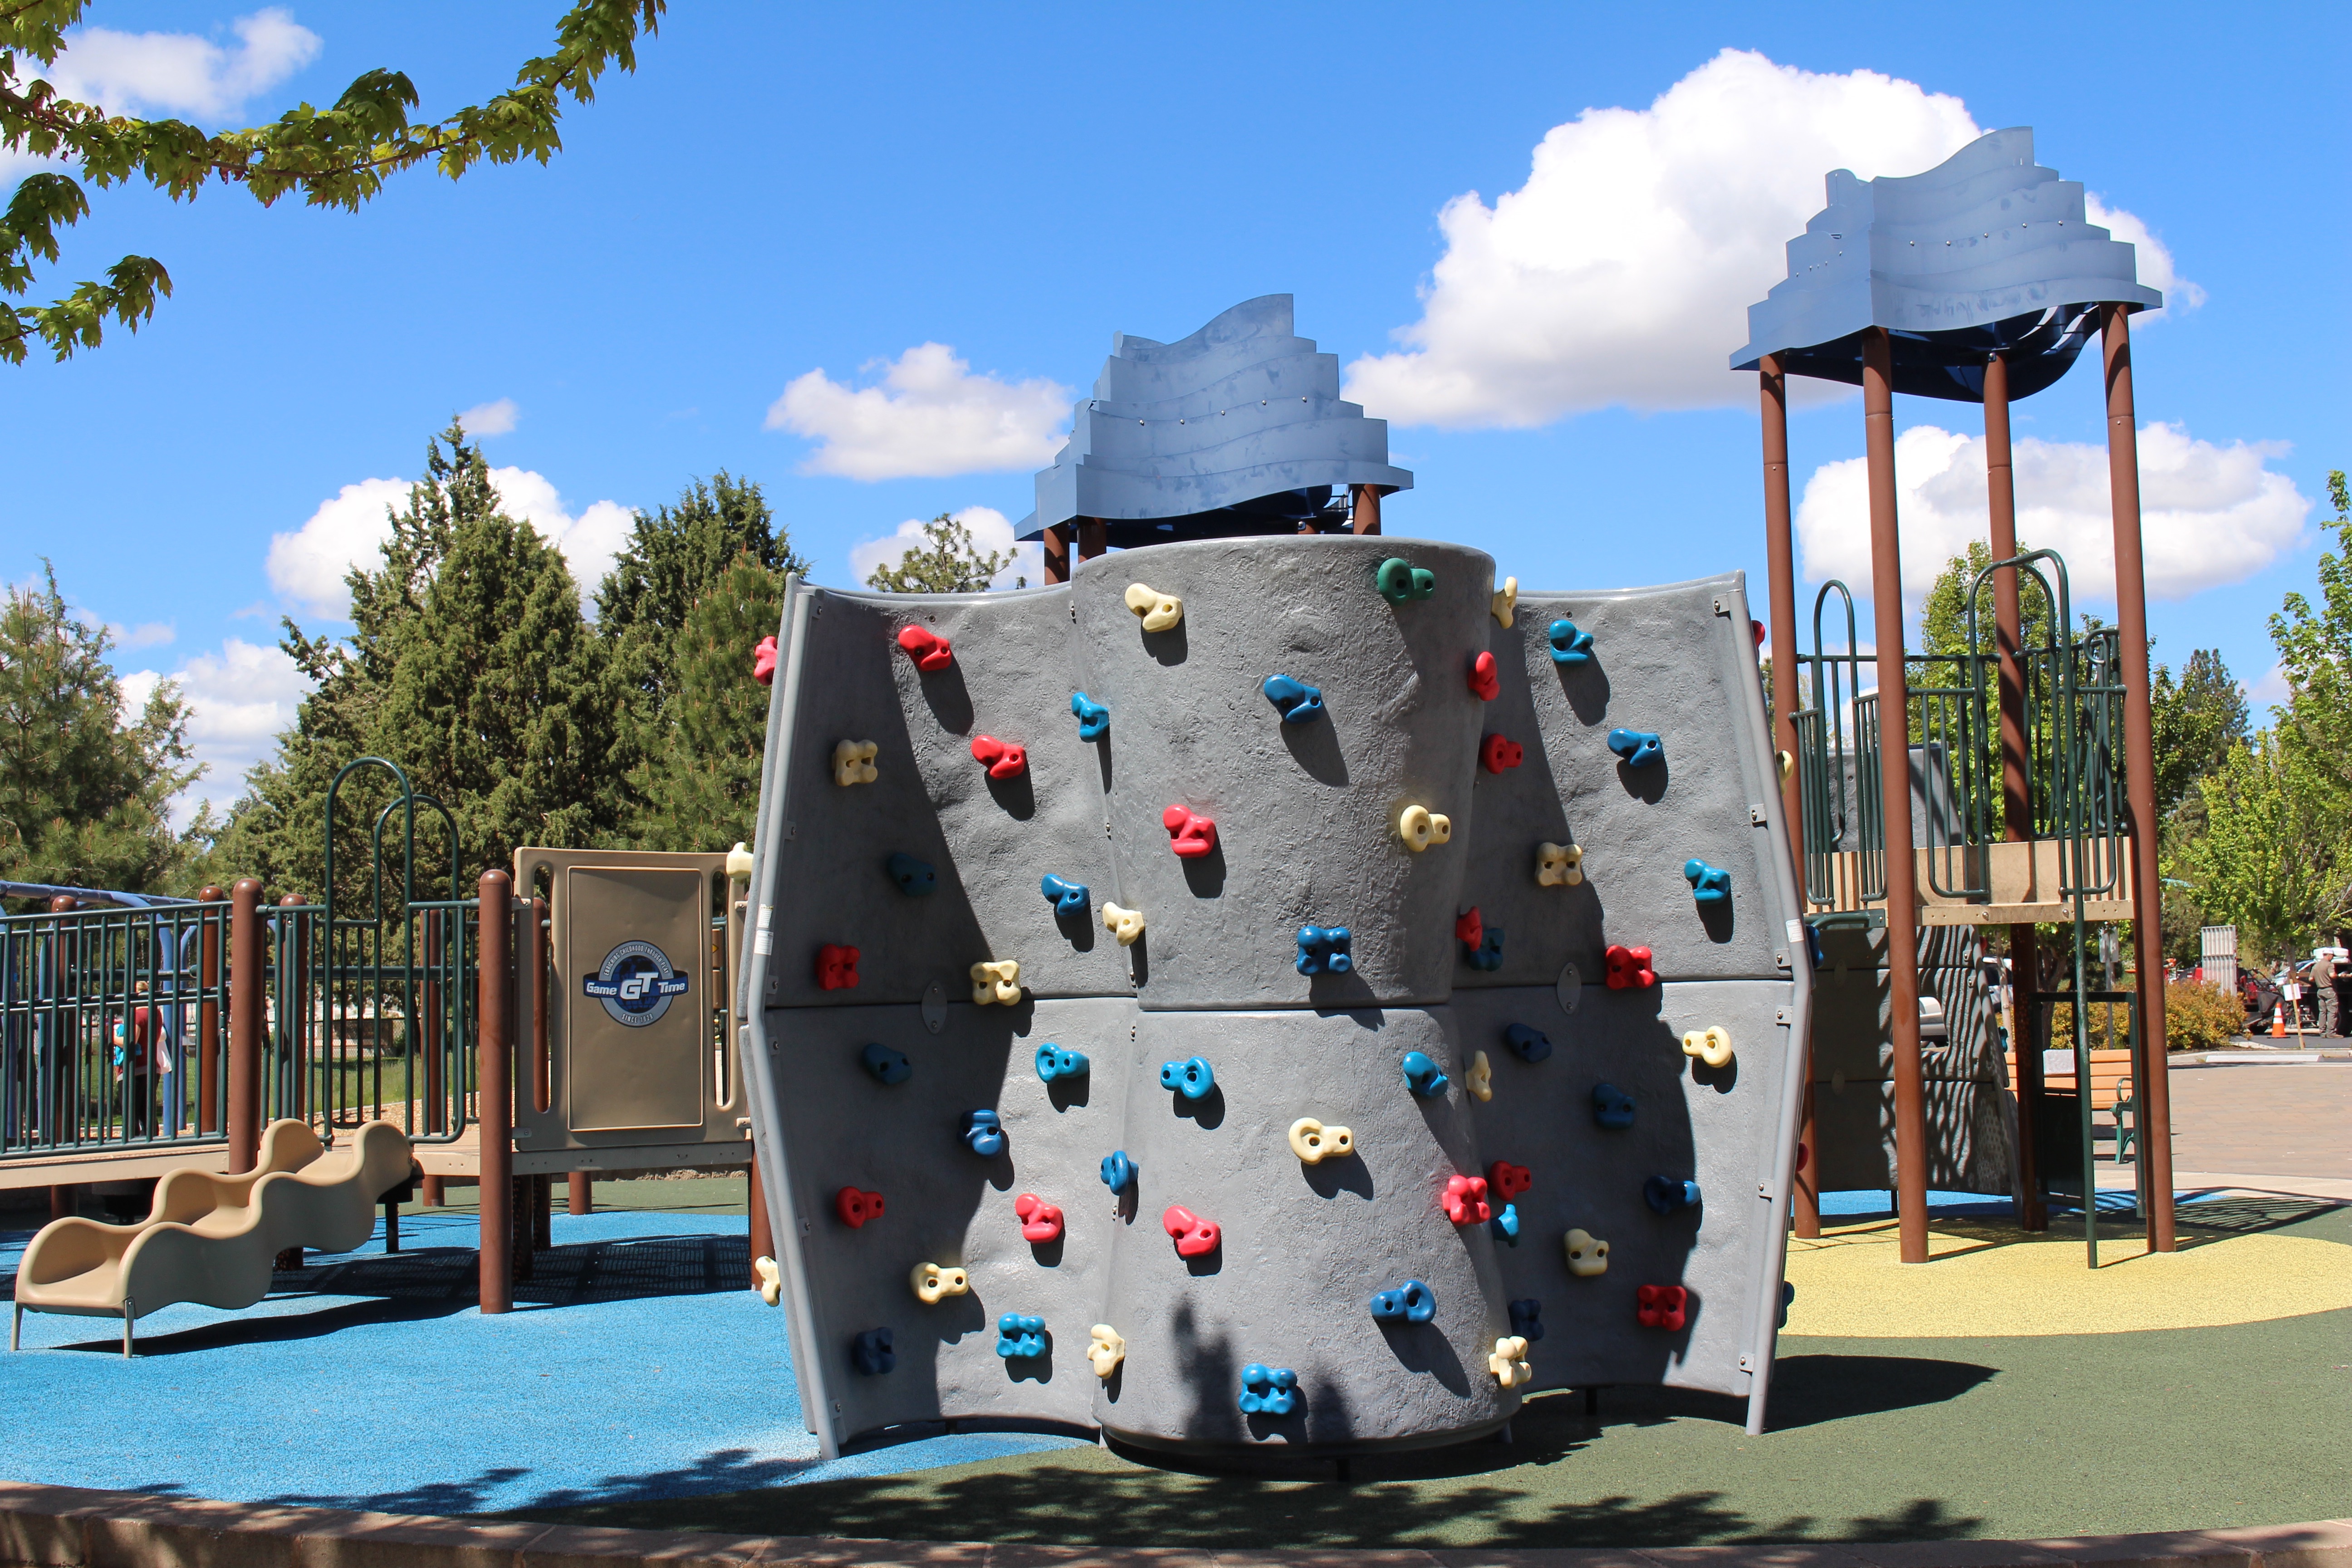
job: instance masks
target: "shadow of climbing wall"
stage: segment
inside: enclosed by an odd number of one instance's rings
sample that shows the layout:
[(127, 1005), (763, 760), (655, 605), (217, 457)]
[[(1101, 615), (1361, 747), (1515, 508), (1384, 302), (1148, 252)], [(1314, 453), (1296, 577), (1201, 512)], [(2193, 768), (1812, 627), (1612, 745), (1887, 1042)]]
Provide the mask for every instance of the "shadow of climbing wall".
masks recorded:
[(1504, 603), (1483, 552), (1420, 540), (1307, 537), (1176, 543), (1086, 562), (1066, 588), (965, 597), (898, 597), (794, 587), (780, 633), (746, 974), (760, 1001), (746, 1064), (805, 1410), (824, 1443), (935, 1420), (1058, 1422), (1171, 1450), (1455, 1442), (1493, 1429), (1539, 1387), (1655, 1382), (1749, 1394), (1777, 1316), (1805, 976), (1788, 968), (1794, 906), (1740, 579)]

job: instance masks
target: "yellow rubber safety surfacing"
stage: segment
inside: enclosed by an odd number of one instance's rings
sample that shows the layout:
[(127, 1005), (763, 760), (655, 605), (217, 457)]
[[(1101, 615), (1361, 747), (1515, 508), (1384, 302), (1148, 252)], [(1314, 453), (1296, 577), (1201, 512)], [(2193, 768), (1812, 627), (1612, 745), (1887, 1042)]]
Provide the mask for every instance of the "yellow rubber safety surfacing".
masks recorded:
[(1790, 1237), (1787, 1277), (1796, 1289), (1785, 1335), (1858, 1338), (1952, 1338), (2074, 1335), (2234, 1325), (2352, 1307), (2352, 1247), (2316, 1238), (2259, 1234), (2220, 1237), (2180, 1237), (2181, 1251), (2147, 1254), (2137, 1237), (2101, 1239), (2102, 1268), (2089, 1270), (2080, 1234), (2024, 1237), (2013, 1228), (1942, 1225), (1930, 1227), (1930, 1262), (1904, 1266), (1894, 1220), (1831, 1228), (1816, 1240)]

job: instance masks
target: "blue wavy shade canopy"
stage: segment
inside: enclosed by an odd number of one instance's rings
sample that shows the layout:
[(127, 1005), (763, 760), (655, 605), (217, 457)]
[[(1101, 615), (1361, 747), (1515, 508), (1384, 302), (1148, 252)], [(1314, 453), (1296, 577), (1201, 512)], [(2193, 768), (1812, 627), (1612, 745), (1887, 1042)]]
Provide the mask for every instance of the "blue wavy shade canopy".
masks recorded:
[(1751, 342), (1730, 357), (1733, 370), (1754, 370), (1765, 354), (1779, 354), (1786, 373), (1858, 384), (1862, 379), (1861, 332), (1876, 325), (1891, 334), (1895, 391), (1970, 403), (1983, 400), (1983, 365), (1994, 352), (2008, 355), (2011, 399), (2030, 395), (2062, 378), (2096, 326), (2096, 306), (2117, 301), (2133, 310), (2161, 308), (2162, 295), (2137, 282), (2135, 247), (2086, 220), (2083, 185), (2036, 163), (2030, 127), (1990, 132), (1926, 174), (1864, 181), (1843, 169), (1826, 175), (1827, 205), (1787, 247), (1789, 276), (1748, 311)]
[(1335, 489), (1370, 484), (1387, 493), (1412, 487), (1412, 474), (1389, 464), (1386, 421), (1364, 417), (1361, 406), (1340, 399), (1339, 359), (1293, 333), (1293, 296), (1276, 294), (1244, 301), (1173, 344), (1119, 332), (1090, 397), (1074, 405), (1074, 433), (1051, 467), (1035, 474), (1036, 510), (1022, 523), (1021, 539), (1038, 540), (1045, 529), (1082, 517), (1105, 520), (1108, 545), (1121, 548), (1209, 537), (1292, 533), (1324, 527), (1340, 514), (1328, 509)]

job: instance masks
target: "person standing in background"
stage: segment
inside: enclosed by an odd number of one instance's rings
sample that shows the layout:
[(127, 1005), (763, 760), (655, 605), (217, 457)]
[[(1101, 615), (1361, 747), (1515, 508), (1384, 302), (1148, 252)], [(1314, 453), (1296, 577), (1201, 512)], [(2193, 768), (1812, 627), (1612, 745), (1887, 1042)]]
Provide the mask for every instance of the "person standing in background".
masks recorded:
[(2340, 1000), (2336, 986), (2336, 963), (2334, 949), (2324, 942), (2315, 950), (2315, 961), (2312, 975), (2318, 1012), (2316, 1029), (2322, 1037), (2336, 1035), (2337, 1028)]

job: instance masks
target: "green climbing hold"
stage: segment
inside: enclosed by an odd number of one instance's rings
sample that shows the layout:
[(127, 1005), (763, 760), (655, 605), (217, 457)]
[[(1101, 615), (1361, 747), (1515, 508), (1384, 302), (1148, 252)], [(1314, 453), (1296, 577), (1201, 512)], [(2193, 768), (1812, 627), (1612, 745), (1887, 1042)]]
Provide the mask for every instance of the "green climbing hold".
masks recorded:
[(1380, 594), (1393, 605), (1401, 605), (1411, 601), (1427, 599), (1433, 595), (1436, 583), (1435, 574), (1426, 569), (1413, 567), (1402, 558), (1390, 558), (1381, 563), (1376, 575), (1376, 586)]

